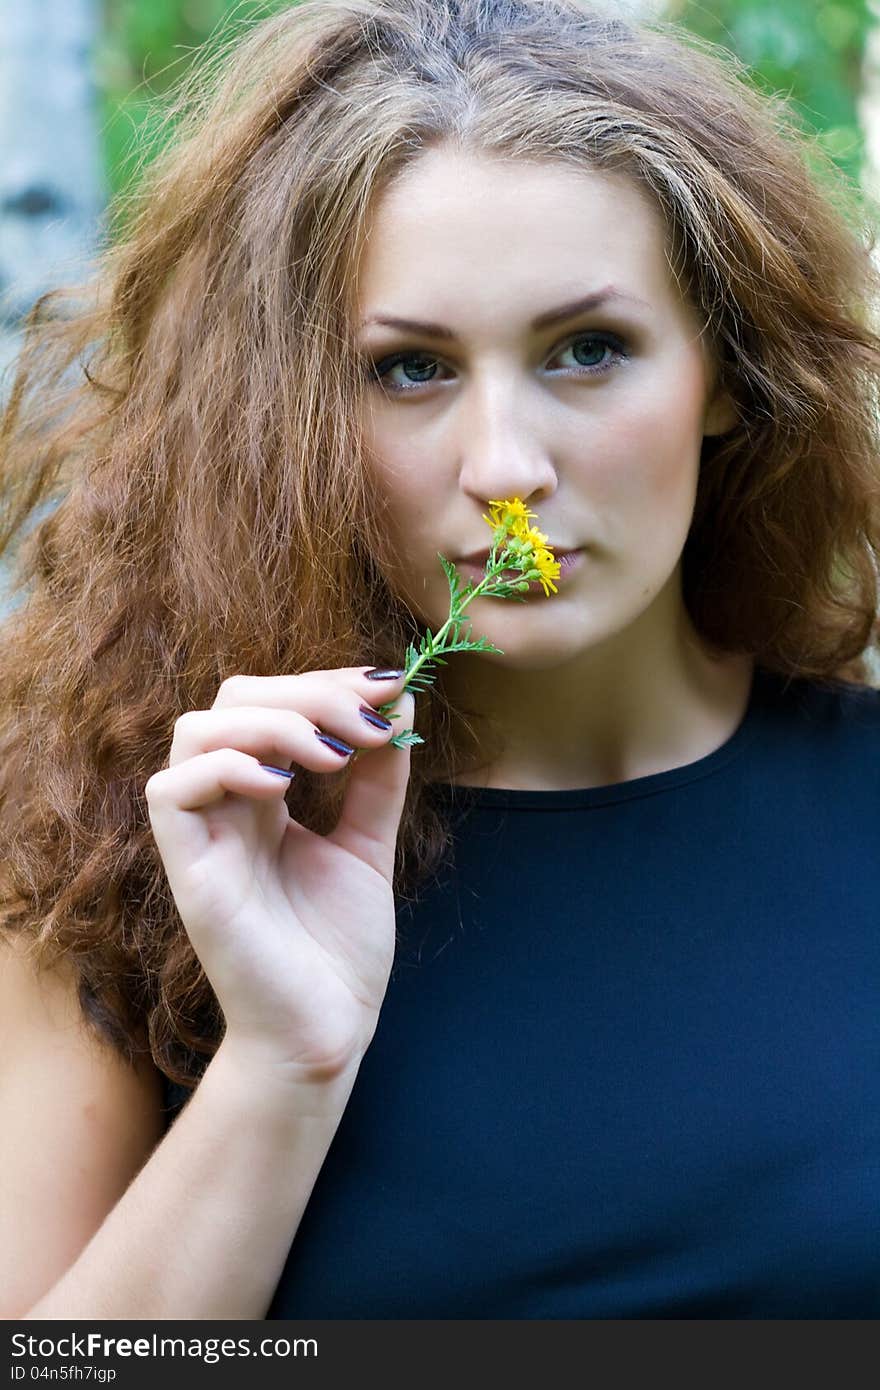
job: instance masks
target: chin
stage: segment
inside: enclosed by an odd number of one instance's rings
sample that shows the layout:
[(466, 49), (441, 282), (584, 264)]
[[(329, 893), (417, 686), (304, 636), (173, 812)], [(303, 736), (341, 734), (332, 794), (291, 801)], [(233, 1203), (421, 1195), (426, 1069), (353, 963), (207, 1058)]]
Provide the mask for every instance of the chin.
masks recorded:
[[(482, 636), (502, 650), (498, 652), (473, 652), (451, 653), (450, 662), (480, 663), (481, 667), (491, 666), (510, 671), (530, 672), (553, 671), (577, 661), (587, 650), (598, 645), (613, 634), (606, 631), (599, 631), (594, 624), (574, 624), (570, 621), (546, 621), (550, 614), (542, 614), (540, 623), (530, 622), (517, 627), (514, 622), (496, 623), (474, 623), (470, 636), (476, 641)], [(547, 604), (553, 603), (554, 597), (546, 600)]]

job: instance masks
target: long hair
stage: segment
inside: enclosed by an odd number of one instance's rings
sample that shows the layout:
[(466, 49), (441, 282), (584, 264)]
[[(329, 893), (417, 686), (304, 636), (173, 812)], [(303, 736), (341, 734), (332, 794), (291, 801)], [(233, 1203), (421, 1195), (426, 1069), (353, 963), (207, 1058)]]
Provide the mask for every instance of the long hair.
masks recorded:
[[(85, 1020), (130, 1063), (146, 1052), (171, 1080), (192, 1087), (222, 1038), (223, 1015), (180, 920), (149, 825), (143, 785), (167, 761), (175, 720), (186, 710), (210, 707), (224, 678), (401, 661), (420, 624), (386, 582), (385, 527), (362, 444), (364, 365), (356, 347), (354, 277), (374, 201), (432, 145), (624, 173), (652, 194), (666, 221), (669, 264), (709, 333), (739, 420), (727, 434), (704, 440), (694, 517), (682, 559), (684, 603), (705, 642), (789, 676), (867, 685), (878, 640), (878, 339), (873, 326), (878, 284), (862, 200), (775, 98), (757, 92), (738, 60), (665, 22), (627, 23), (577, 0), (308, 0), (262, 21), (189, 71), (167, 110), (173, 136), (111, 212), (92, 278), (39, 298), (28, 315), (0, 426), (0, 554), (13, 561), (12, 606), (0, 629), (0, 929), (24, 939), (38, 964), (73, 963)], [(417, 700), (417, 747), (398, 839), (395, 892), (406, 900), (441, 863), (453, 839), (427, 783), (451, 779), (486, 753), (468, 710), (452, 705), (439, 682)], [(320, 834), (334, 826), (347, 778), (302, 772), (286, 795), (290, 814)]]

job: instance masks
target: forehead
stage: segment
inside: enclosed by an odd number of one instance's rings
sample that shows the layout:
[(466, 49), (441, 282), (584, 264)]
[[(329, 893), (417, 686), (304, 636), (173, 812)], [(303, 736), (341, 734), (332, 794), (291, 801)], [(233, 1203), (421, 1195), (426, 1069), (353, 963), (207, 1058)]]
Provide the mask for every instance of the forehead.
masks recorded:
[(559, 300), (610, 280), (639, 296), (681, 299), (667, 259), (667, 231), (662, 210), (649, 192), (622, 173), (580, 168), (558, 162), (503, 159), (439, 147), (426, 152), (375, 199), (358, 276), (361, 303), (390, 309), (387, 298), (426, 283), (453, 296), (456, 283), (492, 282), (502, 292), (530, 295), (537, 313), (547, 293)]

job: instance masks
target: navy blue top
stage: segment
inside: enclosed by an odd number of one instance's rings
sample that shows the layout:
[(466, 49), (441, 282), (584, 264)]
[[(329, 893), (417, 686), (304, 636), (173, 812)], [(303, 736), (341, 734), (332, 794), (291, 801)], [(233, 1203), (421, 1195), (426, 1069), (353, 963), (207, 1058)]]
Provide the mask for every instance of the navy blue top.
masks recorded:
[(455, 818), (455, 867), (442, 869), (414, 907), (400, 907), (398, 951), (378, 1027), (300, 1225), (267, 1316), (272, 1319), (878, 1318), (880, 1302), (880, 691), (782, 678), (757, 670), (745, 719), (721, 748), (686, 766), (620, 784), (583, 790), (537, 791), (434, 787)]

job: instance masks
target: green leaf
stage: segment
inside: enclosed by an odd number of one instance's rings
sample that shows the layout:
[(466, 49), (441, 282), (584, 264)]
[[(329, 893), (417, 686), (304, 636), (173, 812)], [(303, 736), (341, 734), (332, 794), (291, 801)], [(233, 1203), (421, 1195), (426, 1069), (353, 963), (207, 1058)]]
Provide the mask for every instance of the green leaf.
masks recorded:
[(457, 607), (457, 602), (463, 591), (458, 587), (459, 577), (454, 565), (443, 556), (438, 555), (447, 577), (450, 593), (450, 599), (453, 610)]
[(413, 730), (408, 730), (401, 734), (395, 736), (389, 741), (390, 745), (401, 748), (423, 744), (425, 740)]
[(489, 652), (495, 652), (499, 654), (503, 654), (503, 649), (500, 649), (488, 642), (487, 638), (481, 638), (478, 643), (474, 645), (473, 650), (477, 650)]

